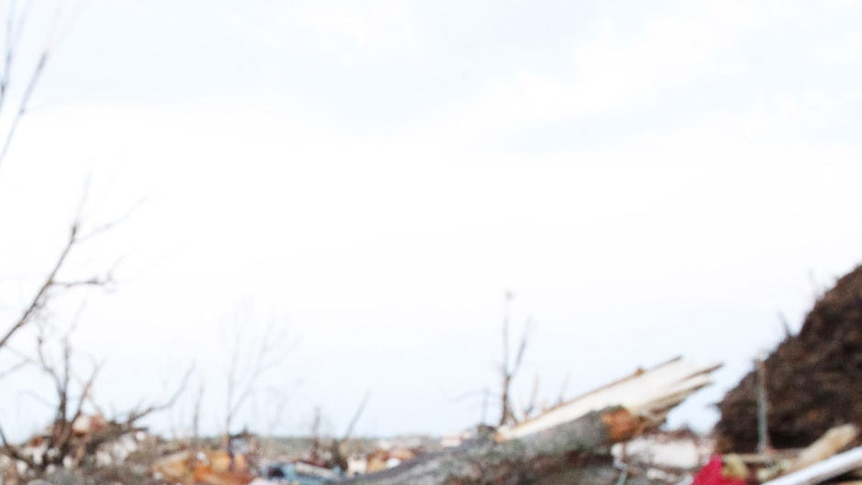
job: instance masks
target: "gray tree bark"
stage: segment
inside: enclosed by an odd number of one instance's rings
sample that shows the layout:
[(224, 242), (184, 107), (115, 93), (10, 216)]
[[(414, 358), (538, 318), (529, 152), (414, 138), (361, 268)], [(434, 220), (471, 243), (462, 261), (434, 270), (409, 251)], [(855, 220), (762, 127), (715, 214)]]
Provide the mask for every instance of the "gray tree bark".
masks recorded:
[(455, 448), (423, 456), (392, 469), (359, 477), (340, 483), (382, 485), (408, 484), (417, 485), (457, 485), (502, 484), (506, 485), (572, 483), (595, 485), (609, 485), (616, 482), (623, 471), (614, 467), (608, 452), (610, 444), (629, 439), (640, 433), (648, 423), (623, 408), (610, 408), (602, 411), (592, 412), (576, 420), (522, 438), (496, 443), (491, 433)]

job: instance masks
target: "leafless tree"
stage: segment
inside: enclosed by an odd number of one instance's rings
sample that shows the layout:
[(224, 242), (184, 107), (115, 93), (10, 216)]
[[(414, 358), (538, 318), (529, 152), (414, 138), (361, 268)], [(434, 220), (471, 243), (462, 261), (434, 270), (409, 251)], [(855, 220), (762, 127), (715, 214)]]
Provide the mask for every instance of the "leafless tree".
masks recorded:
[(226, 447), (234, 430), (237, 417), (247, 403), (266, 389), (264, 383), (265, 377), (283, 363), (286, 353), (286, 334), (277, 317), (270, 317), (262, 331), (258, 335), (250, 307), (247, 305), (238, 309), (233, 324), (232, 332), (226, 332), (229, 339), (228, 346), (228, 359), (225, 371), (226, 387), (223, 429)]
[(72, 225), (67, 239), (59, 255), (43, 281), (20, 315), (6, 330), (0, 339), (0, 351), (7, 345), (14, 335), (33, 322), (44, 312), (50, 300), (56, 293), (82, 287), (106, 287), (114, 281), (111, 272), (82, 279), (65, 280), (60, 278), (60, 273), (66, 263), (71, 252), (91, 238), (110, 229), (113, 224), (103, 226), (85, 234), (82, 233), (80, 220), (76, 220)]
[(522, 415), (523, 419), (527, 419), (537, 411), (539, 410), (540, 405), (538, 400), (540, 388), (540, 379), (538, 375), (534, 375), (533, 384), (529, 399), (529, 400), (526, 404), (522, 406)]
[(333, 440), (331, 447), (331, 463), (338, 466), (343, 470), (347, 470), (348, 465), (344, 450), (347, 443), (353, 435), (354, 430), (364, 411), (370, 398), (370, 393), (366, 393), (356, 410), (344, 433), (340, 439)]
[(201, 381), (198, 386), (193, 405), (192, 428), (192, 448), (197, 449), (200, 445), (201, 434), (200, 433), (200, 425), (201, 413), (205, 388), (203, 381)]
[[(0, 168), (2, 168), (20, 122), (26, 114), (34, 91), (46, 68), (47, 62), (54, 48), (64, 32), (60, 25), (63, 13), (59, 6), (46, 39), (31, 70), (18, 75), (22, 66), (21, 41), (33, 2), (25, 2), (21, 9), (15, 0), (9, 0), (6, 4), (5, 32), (1, 35), (3, 46), (2, 72), (0, 72), (0, 117), (11, 118), (3, 126), (5, 131), (0, 131)], [(91, 231), (84, 235), (80, 216), (72, 223), (65, 244), (48, 271), (42, 283), (36, 290), (17, 318), (5, 324), (0, 324), (0, 351), (7, 350), (13, 337), (33, 322), (45, 309), (49, 300), (59, 292), (83, 286), (103, 286), (109, 282), (104, 276), (68, 281), (60, 280), (61, 274), (68, 261), (70, 254), (89, 239), (108, 228)], [(13, 87), (22, 80), (24, 88), (18, 96), (13, 96)], [(12, 367), (18, 368), (24, 365), (23, 360)], [(29, 67), (24, 63), (23, 68)]]
[(308, 452), (312, 461), (317, 461), (323, 459), (325, 445), (324, 447), (323, 416), (322, 406), (314, 406), (312, 419), (309, 431), (310, 444), (309, 442)]
[(346, 428), (344, 434), (339, 437), (324, 432), (324, 414), (321, 406), (316, 406), (313, 411), (313, 416), (309, 431), (310, 442), (308, 448), (308, 459), (322, 466), (329, 468), (337, 466), (343, 470), (347, 470), (347, 456), (345, 451), (349, 441), (352, 437), (356, 426), (364, 412), (371, 395), (370, 392), (363, 397)]
[[(63, 333), (51, 323), (56, 316), (49, 311), (55, 301), (62, 295), (86, 288), (106, 289), (114, 282), (112, 268), (81, 277), (70, 271), (70, 259), (93, 239), (113, 229), (120, 220), (96, 228), (83, 222), (85, 196), (59, 250), (43, 269), (33, 268), (33, 274), (43, 274), (29, 297), (24, 298), (19, 311), (6, 321), (0, 321), (0, 357), (11, 357), (15, 362), (0, 371), (0, 378), (28, 367), (50, 382), (51, 397), (42, 400), (52, 408), (53, 416), (47, 431), (33, 440), (29, 447), (12, 443), (0, 424), (0, 452), (26, 466), (32, 474), (38, 475), (53, 467), (76, 466), (92, 456), (100, 445), (137, 428), (143, 418), (173, 405), (186, 385), (187, 373), (174, 394), (163, 401), (141, 404), (121, 415), (106, 418), (92, 398), (92, 390), (102, 363), (81, 365), (73, 346), (71, 336), (76, 324)], [(59, 2), (44, 43), (34, 59), (24, 59), (23, 54), (31, 51), (22, 48), (22, 40), (31, 10), (39, 2), (9, 0), (0, 4), (0, 14), (5, 13), (5, 22), (0, 21), (0, 29), (6, 28), (0, 36), (0, 119), (0, 171), (3, 167), (20, 123), (28, 111), (30, 102), (55, 48), (67, 30), (63, 23), (68, 17), (63, 10), (68, 2)], [(83, 426), (89, 408), (101, 419)], [(33, 336), (33, 351), (23, 351), (27, 346), (25, 336)], [(2, 302), (5, 307), (13, 306), (11, 302)]]
[[(43, 74), (52, 51), (61, 34), (59, 24), (55, 22), (44, 45), (39, 54), (34, 67), (23, 79), (25, 83), (23, 92), (16, 100), (12, 99), (11, 92), (14, 82), (22, 80), (13, 76), (19, 69), (21, 43), (32, 2), (26, 2), (23, 8), (19, 9), (16, 0), (8, 0), (6, 7), (6, 14), (5, 31), (3, 37), (3, 50), (2, 73), (0, 77), (0, 114), (4, 114), (10, 110), (12, 118), (4, 134), (2, 145), (0, 145), (0, 166), (5, 159), (12, 142), (20, 121), (28, 110), (28, 106), (36, 87)], [(58, 20), (61, 14), (58, 10), (55, 15)]]
[(500, 403), (500, 418), (498, 424), (501, 426), (518, 423), (518, 419), (515, 414), (512, 404), (511, 389), (513, 381), (521, 367), (524, 355), (528, 344), (531, 321), (527, 320), (513, 359), (510, 350), (510, 317), (511, 303), (514, 297), (512, 291), (506, 291), (504, 299), (504, 315), (502, 327), (502, 361), (500, 365), (501, 380)]
[[(185, 389), (192, 369), (187, 371), (173, 394), (163, 401), (141, 404), (126, 412), (109, 418), (93, 399), (92, 392), (101, 363), (82, 366), (77, 362), (71, 338), (75, 324), (59, 338), (50, 337), (56, 331), (43, 322), (39, 322), (39, 331), (36, 341), (35, 357), (32, 363), (40, 373), (51, 381), (54, 396), (43, 401), (54, 409), (53, 421), (44, 434), (33, 437), (27, 446), (12, 445), (0, 426), (0, 440), (3, 454), (24, 464), (31, 475), (39, 476), (52, 469), (61, 467), (76, 468), (93, 458), (99, 447), (124, 435), (141, 429), (140, 421), (151, 414), (171, 408)], [(51, 346), (59, 347), (52, 353)], [(82, 367), (88, 367), (84, 372), (80, 372)]]

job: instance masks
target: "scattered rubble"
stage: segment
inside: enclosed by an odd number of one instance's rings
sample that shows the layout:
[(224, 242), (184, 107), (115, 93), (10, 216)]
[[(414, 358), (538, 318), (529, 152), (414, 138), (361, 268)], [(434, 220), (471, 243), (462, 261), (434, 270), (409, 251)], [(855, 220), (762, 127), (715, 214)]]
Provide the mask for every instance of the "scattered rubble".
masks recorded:
[[(320, 485), (326, 483), (414, 484), (473, 483), (531, 483), (539, 478), (545, 483), (569, 483), (573, 480), (598, 485), (610, 485), (625, 476), (627, 483), (649, 483), (657, 478), (680, 477), (659, 469), (655, 456), (649, 463), (635, 458), (646, 456), (646, 441), (632, 443), (630, 448), (621, 448), (623, 455), (612, 455), (610, 446), (640, 437), (659, 439), (654, 433), (664, 421), (668, 412), (691, 394), (710, 383), (710, 375), (719, 365), (699, 365), (677, 358), (650, 369), (639, 369), (633, 375), (573, 399), (519, 424), (498, 428), (482, 427), (470, 436), (458, 436), (460, 444), (451, 442), (449, 447), (428, 447), (420, 441), (383, 443), (365, 454), (350, 450), (347, 470), (326, 463), (318, 452), (308, 456), (314, 460), (275, 461), (258, 468), (254, 438), (244, 435), (239, 446), (231, 439), (220, 447), (188, 446), (178, 449), (151, 445), (148, 461), (137, 461), (138, 442), (147, 440), (142, 429), (100, 443), (98, 459), (91, 460), (94, 469), (60, 469), (47, 475), (50, 484), (55, 479), (70, 483), (126, 483), (235, 485), (287, 483), (305, 485)], [(76, 422), (75, 431), (83, 439), (109, 426), (97, 418)], [(621, 466), (623, 456), (631, 457), (630, 465)], [(7, 459), (6, 467), (17, 467), (15, 460)]]
[[(99, 416), (79, 416), (70, 427), (74, 445), (90, 456), (49, 471), (41, 484), (119, 483), (208, 485), (441, 484), (505, 484), (670, 485), (812, 485), (824, 482), (862, 482), (862, 450), (858, 425), (862, 424), (862, 388), (856, 384), (862, 376), (862, 266), (841, 279), (815, 304), (799, 333), (784, 340), (765, 362), (768, 445), (758, 438), (759, 427), (757, 374), (747, 375), (718, 405), (723, 415), (712, 436), (702, 436), (687, 430), (661, 430), (668, 412), (693, 393), (709, 384), (718, 364), (699, 365), (678, 357), (567, 401), (523, 422), (496, 428), (486, 427), (446, 436), (433, 447), (421, 442), (367, 442), (361, 447), (343, 447), (344, 439), (330, 455), (317, 439), (304, 455), (262, 461), (254, 437), (246, 434), (219, 444), (173, 447), (161, 446), (140, 428), (117, 434), (115, 425)], [(46, 437), (36, 436), (14, 454), (0, 455), (0, 471), (5, 470), (3, 485), (25, 484), (26, 465), (49, 453)]]

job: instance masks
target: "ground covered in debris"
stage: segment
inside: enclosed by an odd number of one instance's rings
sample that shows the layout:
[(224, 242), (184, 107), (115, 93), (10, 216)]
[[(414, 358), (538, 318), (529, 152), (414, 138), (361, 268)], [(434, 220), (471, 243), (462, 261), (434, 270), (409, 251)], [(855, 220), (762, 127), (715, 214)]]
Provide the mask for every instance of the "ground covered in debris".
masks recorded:
[[(832, 427), (844, 423), (862, 424), (862, 344), (862, 265), (838, 280), (836, 284), (819, 299), (807, 316), (799, 333), (787, 337), (765, 361), (768, 402), (768, 429), (772, 446), (776, 448), (796, 448), (806, 446)], [(757, 375), (753, 370), (733, 389), (728, 392), (720, 404), (721, 418), (715, 429), (718, 451), (753, 452), (757, 446)]]
[(788, 335), (764, 362), (768, 403), (768, 432), (774, 450), (742, 456), (758, 449), (758, 374), (751, 372), (719, 404), (722, 416), (710, 438), (660, 428), (668, 412), (690, 395), (711, 382), (711, 373), (721, 365), (693, 363), (678, 357), (570, 399), (539, 414), (497, 428), (481, 427), (442, 438), (414, 437), (390, 440), (321, 437), (274, 439), (246, 433), (181, 442), (163, 440), (127, 423), (125, 427), (99, 416), (78, 415), (47, 427), (43, 433), (20, 445), (4, 444), (0, 459), (0, 482), (9, 485), (31, 483), (77, 484), (102, 483), (246, 485), (288, 483), (311, 485), (342, 482), (381, 485), (408, 483), (537, 483), (583, 483), (610, 485), (619, 481), (674, 484), (690, 478), (714, 451), (727, 455), (712, 458), (721, 477), (731, 477), (739, 483), (757, 483), (805, 469), (841, 452), (862, 455), (862, 448), (844, 451), (858, 444), (862, 419), (862, 297), (862, 265), (837, 281), (815, 304), (797, 335)]

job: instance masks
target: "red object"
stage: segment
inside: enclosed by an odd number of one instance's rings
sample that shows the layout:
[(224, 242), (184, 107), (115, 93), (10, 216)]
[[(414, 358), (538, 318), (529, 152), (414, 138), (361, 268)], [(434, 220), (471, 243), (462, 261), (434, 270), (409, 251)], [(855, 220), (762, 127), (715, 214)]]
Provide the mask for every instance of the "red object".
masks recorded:
[(722, 457), (719, 455), (713, 455), (709, 462), (700, 470), (694, 478), (692, 485), (745, 485), (746, 481), (739, 479), (725, 477), (722, 473)]

